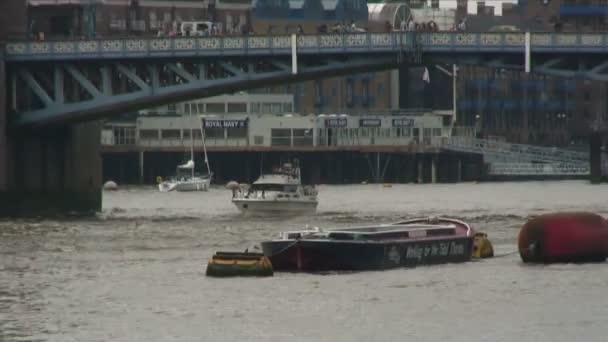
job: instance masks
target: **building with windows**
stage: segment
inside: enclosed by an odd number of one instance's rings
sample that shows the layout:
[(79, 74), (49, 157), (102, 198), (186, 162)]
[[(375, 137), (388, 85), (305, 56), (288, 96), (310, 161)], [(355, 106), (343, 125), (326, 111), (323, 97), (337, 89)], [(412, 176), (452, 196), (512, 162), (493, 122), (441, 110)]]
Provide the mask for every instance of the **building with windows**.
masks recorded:
[[(481, 136), (500, 136), (510, 141), (546, 145), (586, 144), (589, 134), (594, 128), (604, 125), (608, 120), (608, 88), (604, 82), (578, 79), (571, 79), (476, 67), (461, 67), (458, 86), (458, 125), (474, 127)], [(468, 16), (467, 25), (470, 31), (486, 31), (494, 27), (499, 27), (522, 31), (526, 30), (539, 31), (588, 31), (601, 32), (606, 29), (603, 25), (606, 18), (604, 8), (608, 8), (606, 1), (598, 0), (544, 0), (540, 1), (520, 0), (517, 5), (500, 17), (495, 16), (491, 18), (482, 15)]]
[(223, 33), (240, 33), (250, 25), (250, 2), (241, 0), (181, 0), (177, 1), (169, 0), (25, 0), (27, 4), (28, 30), (31, 36), (50, 38), (64, 38), (121, 36), (170, 34), (179, 31), (178, 24), (182, 22), (214, 22)]

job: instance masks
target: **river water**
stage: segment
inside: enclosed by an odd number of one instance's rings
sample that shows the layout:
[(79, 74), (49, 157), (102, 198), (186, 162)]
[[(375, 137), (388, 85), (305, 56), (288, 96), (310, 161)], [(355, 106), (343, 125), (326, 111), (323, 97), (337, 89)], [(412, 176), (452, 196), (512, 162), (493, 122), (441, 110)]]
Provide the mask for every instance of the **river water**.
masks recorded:
[[(515, 252), (518, 229), (529, 216), (555, 210), (588, 210), (607, 214), (608, 185), (590, 185), (582, 180), (557, 182), (473, 183), (430, 185), (392, 185), (320, 186), (320, 204), (315, 217), (281, 218), (243, 218), (230, 203), (230, 191), (217, 187), (206, 193), (160, 193), (151, 188), (134, 188), (104, 193), (104, 210), (96, 218), (51, 220), (0, 220), (0, 342), (9, 341), (445, 341), (606, 341), (608, 329), (608, 264), (524, 266)], [(277, 273), (273, 278), (206, 279), (205, 266), (213, 251), (247, 249), (287, 228), (300, 228), (307, 224), (327, 227), (390, 221), (421, 215), (448, 215), (464, 219), (489, 234), (499, 258), (467, 263), (385, 271), (320, 275)]]

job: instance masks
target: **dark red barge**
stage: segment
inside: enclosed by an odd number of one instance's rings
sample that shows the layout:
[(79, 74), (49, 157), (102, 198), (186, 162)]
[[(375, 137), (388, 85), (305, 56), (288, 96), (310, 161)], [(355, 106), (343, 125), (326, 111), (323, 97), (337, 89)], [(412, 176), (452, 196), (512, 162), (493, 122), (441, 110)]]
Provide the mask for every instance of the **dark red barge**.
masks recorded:
[(465, 262), (472, 259), (474, 231), (467, 223), (455, 219), (445, 218), (418, 218), (392, 224), (336, 229), (324, 231), (318, 229), (310, 230), (282, 232), (280, 239), (267, 241), (261, 243), (264, 254), (271, 260), (274, 270), (295, 271), (376, 270), (432, 264)]

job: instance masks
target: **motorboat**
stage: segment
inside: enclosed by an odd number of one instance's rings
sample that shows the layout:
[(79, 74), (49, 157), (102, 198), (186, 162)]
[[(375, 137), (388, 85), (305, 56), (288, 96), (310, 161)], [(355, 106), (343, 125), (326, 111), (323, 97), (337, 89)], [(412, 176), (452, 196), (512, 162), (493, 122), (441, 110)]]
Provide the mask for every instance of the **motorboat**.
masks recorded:
[(318, 204), (318, 193), (314, 186), (303, 186), (301, 182), (301, 177), (299, 165), (296, 160), (296, 164), (286, 163), (281, 167), (275, 170), (270, 174), (262, 174), (251, 186), (246, 189), (240, 190), (233, 190), (233, 196), (232, 201), (237, 208), (243, 213), (264, 214), (296, 214), (315, 212)]
[(456, 219), (440, 218), (417, 218), (395, 223), (324, 230), (317, 228), (282, 232), (278, 239), (261, 242), (263, 254), (271, 260), (274, 270), (285, 271), (344, 271), (380, 270), (401, 267), (410, 267), (419, 265), (466, 262), (472, 259), (475, 233), (469, 224)]

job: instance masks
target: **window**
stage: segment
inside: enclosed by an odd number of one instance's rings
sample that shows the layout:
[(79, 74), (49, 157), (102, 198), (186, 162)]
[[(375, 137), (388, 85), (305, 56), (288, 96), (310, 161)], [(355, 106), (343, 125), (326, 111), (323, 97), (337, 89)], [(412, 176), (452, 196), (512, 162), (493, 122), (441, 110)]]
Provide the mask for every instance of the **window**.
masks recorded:
[(283, 106), (283, 112), (287, 113), (291, 113), (293, 111), (292, 104), (290, 103), (284, 103)]
[(313, 133), (312, 129), (293, 129), (293, 145), (296, 146), (312, 146), (313, 144)]
[(189, 103), (185, 103), (183, 104), (184, 112), (185, 114), (189, 114), (191, 113), (190, 109), (190, 105)]
[(139, 138), (142, 139), (158, 139), (159, 135), (157, 134), (159, 133), (158, 130), (146, 129), (143, 129), (139, 130)]
[(182, 139), (190, 139), (190, 132), (192, 132), (193, 139), (196, 140), (201, 140), (202, 136), (202, 134), (201, 130), (197, 128), (198, 129), (193, 129), (192, 131), (189, 129), (184, 129), (182, 132)]
[(181, 139), (181, 130), (173, 129), (167, 129), (165, 130), (161, 130), (161, 135), (162, 139)]
[(247, 136), (247, 128), (228, 128), (227, 131), (227, 137), (230, 139), (246, 138)]
[(442, 129), (440, 128), (433, 128), (433, 136), (437, 137), (442, 135)]
[(262, 103), (261, 105), (261, 109), (260, 113), (262, 113), (266, 114), (271, 113), (271, 104), (269, 103)]
[(250, 104), (251, 108), (251, 113), (260, 113), (260, 104), (258, 103), (252, 103)]
[(204, 103), (198, 103), (197, 105), (198, 109), (198, 113), (203, 114), (201, 113), (205, 113), (205, 110)]
[(322, 88), (322, 81), (318, 80), (316, 81), (315, 82), (315, 104), (316, 106), (320, 106), (323, 104), (322, 93), (323, 93)]
[(135, 128), (133, 127), (114, 127), (113, 130), (114, 137), (115, 139), (115, 143), (118, 145), (134, 145), (135, 143)]
[(264, 136), (254, 136), (254, 144), (257, 145), (263, 145), (264, 143)]
[(225, 113), (225, 104), (223, 103), (207, 103), (207, 112), (210, 113)]
[(363, 91), (362, 98), (362, 105), (365, 106), (369, 106), (370, 101), (369, 86), (369, 79), (363, 79), (362, 82), (362, 93)]
[(271, 113), (276, 114), (282, 113), (282, 104), (280, 103), (272, 103), (271, 106)]
[(346, 82), (346, 102), (347, 106), (352, 107), (354, 104), (354, 83), (353, 79), (348, 79)]
[(227, 112), (230, 113), (246, 113), (247, 111), (247, 104), (245, 103), (228, 103), (227, 108)]
[(291, 129), (271, 129), (271, 146), (291, 146)]
[(206, 128), (205, 131), (205, 138), (208, 139), (224, 139), (224, 128)]

